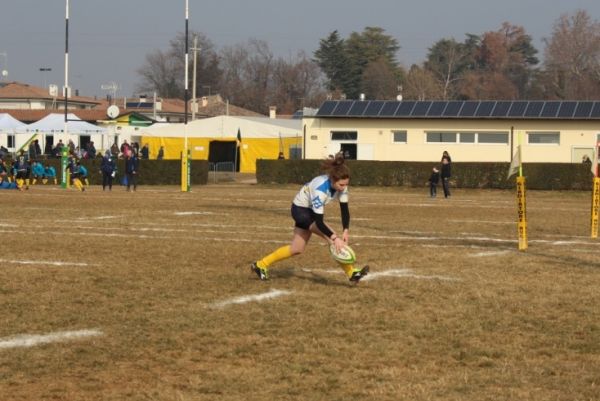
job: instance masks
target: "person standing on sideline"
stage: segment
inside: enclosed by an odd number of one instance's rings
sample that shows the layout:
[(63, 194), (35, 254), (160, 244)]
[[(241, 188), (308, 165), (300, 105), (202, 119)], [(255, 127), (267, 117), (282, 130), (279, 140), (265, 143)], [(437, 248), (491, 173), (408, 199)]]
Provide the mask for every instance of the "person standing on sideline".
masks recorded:
[(441, 176), (443, 189), (445, 198), (451, 197), (449, 186), (449, 180), (451, 176), (451, 158), (448, 152), (444, 151), (441, 161), (442, 164), (441, 169)]
[(127, 180), (127, 191), (131, 191), (131, 185), (133, 185), (133, 191), (136, 191), (137, 183), (136, 179), (138, 174), (139, 162), (137, 155), (134, 151), (130, 151), (126, 157), (125, 167), (125, 171)]
[(110, 150), (106, 150), (105, 154), (102, 158), (100, 169), (102, 174), (102, 183), (103, 190), (104, 192), (108, 186), (109, 191), (113, 190), (112, 189), (112, 182), (115, 175), (116, 166), (114, 158)]
[(164, 147), (162, 146), (160, 146), (160, 148), (158, 152), (157, 159), (158, 160), (163, 160), (164, 156)]
[(438, 186), (440, 176), (439, 171), (436, 167), (433, 167), (432, 173), (428, 181), (430, 189), (430, 196), (431, 198), (435, 198), (437, 194), (437, 184)]
[[(338, 251), (349, 241), (349, 234), (350, 215), (348, 205), (348, 189), (350, 173), (342, 154), (338, 153), (333, 159), (327, 159), (322, 162), (321, 169), (325, 174), (316, 177), (302, 187), (293, 200), (291, 208), (291, 214), (295, 224), (292, 241), (290, 245), (283, 246), (261, 259), (251, 264), (251, 270), (262, 280), (269, 280), (268, 268), (274, 263), (302, 253), (313, 233), (322, 237), (329, 245), (333, 244)], [(340, 237), (324, 222), (324, 206), (334, 199), (339, 201), (343, 231)], [(352, 264), (341, 265), (350, 281), (356, 283), (369, 273), (369, 265), (357, 270)]]

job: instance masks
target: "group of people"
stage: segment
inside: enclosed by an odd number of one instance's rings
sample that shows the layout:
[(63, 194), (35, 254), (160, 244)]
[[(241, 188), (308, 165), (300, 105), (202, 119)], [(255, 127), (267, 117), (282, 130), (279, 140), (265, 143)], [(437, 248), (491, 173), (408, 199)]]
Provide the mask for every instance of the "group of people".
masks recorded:
[(33, 185), (37, 184), (38, 180), (45, 185), (50, 179), (57, 185), (57, 178), (55, 168), (47, 164), (34, 160), (30, 163), (28, 158), (22, 153), (10, 165), (2, 158), (0, 158), (0, 189), (14, 189), (25, 190), (29, 189), (29, 185)]
[(437, 186), (441, 178), (442, 182), (442, 186), (445, 198), (451, 197), (450, 189), (450, 185), (449, 181), (451, 177), (451, 158), (448, 152), (444, 150), (441, 160), (441, 166), (438, 170), (438, 167), (433, 167), (432, 172), (428, 181), (429, 186), (430, 190), (430, 197), (435, 198), (437, 195)]

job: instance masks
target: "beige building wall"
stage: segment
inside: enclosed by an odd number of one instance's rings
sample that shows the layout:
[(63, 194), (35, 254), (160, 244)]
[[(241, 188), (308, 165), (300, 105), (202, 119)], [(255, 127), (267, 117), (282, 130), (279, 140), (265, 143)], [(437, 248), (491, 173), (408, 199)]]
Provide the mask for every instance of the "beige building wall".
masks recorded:
[[(519, 132), (522, 138), (523, 149), (522, 162), (543, 162), (564, 163), (581, 162), (583, 154), (593, 157), (593, 149), (600, 134), (600, 121), (560, 120), (511, 120), (411, 119), (327, 118), (305, 117), (303, 121), (305, 128), (305, 158), (310, 159), (324, 158), (338, 150), (340, 143), (357, 143), (357, 160), (403, 161), (438, 161), (443, 151), (447, 150), (454, 161), (475, 162), (509, 162), (518, 144)], [(435, 132), (486, 133), (506, 132), (509, 143), (427, 143), (426, 133)], [(530, 133), (558, 133), (559, 144), (530, 143)], [(356, 140), (331, 141), (331, 132), (356, 131), (358, 135)], [(406, 143), (394, 142), (394, 131), (406, 131)]]

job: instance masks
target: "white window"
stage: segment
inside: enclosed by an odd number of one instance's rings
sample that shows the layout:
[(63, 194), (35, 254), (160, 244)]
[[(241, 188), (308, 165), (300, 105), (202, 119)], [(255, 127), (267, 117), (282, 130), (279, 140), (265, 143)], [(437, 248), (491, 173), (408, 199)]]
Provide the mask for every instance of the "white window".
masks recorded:
[(393, 142), (396, 143), (407, 143), (407, 131), (393, 131)]
[(459, 134), (459, 139), (460, 143), (475, 143), (475, 133), (468, 133), (462, 132), (460, 133)]
[(426, 132), (426, 139), (427, 143), (457, 143), (457, 133), (453, 132)]
[(338, 131), (336, 132), (332, 131), (331, 134), (331, 140), (334, 141), (340, 141), (357, 140), (357, 132), (355, 131)]
[(478, 133), (478, 143), (493, 144), (508, 144), (508, 133), (494, 132), (490, 132), (486, 133)]
[(560, 132), (528, 132), (528, 144), (553, 144), (560, 145)]

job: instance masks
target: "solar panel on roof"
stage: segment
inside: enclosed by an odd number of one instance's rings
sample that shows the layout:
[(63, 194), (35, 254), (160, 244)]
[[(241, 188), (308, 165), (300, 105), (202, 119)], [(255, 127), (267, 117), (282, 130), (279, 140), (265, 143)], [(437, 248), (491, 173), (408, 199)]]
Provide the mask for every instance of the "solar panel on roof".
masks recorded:
[(475, 116), (480, 117), (489, 117), (494, 107), (496, 102), (494, 101), (481, 101), (475, 113)]
[(350, 116), (362, 116), (368, 104), (368, 102), (364, 101), (355, 101), (349, 111), (347, 115)]
[(577, 102), (562, 102), (561, 106), (559, 107), (558, 116), (558, 117), (565, 118), (571, 118), (573, 115)]
[(406, 117), (411, 115), (411, 112), (417, 102), (413, 101), (404, 101), (402, 102), (401, 102), (398, 108), (395, 113), (395, 116), (402, 117)]
[(597, 101), (595, 102), (589, 117), (596, 118), (600, 118), (600, 102)]
[(522, 117), (524, 113), (527, 106), (528, 102), (522, 101), (514, 101), (516, 102), (512, 102), (512, 104), (508, 112), (508, 116), (511, 117)]
[(430, 107), (432, 103), (431, 101), (418, 101), (412, 111), (411, 116), (414, 117), (421, 117), (426, 116), (427, 112)]
[(385, 102), (379, 114), (380, 117), (391, 117), (395, 115), (396, 110), (400, 104), (400, 102), (394, 101), (385, 101)]
[(542, 110), (544, 103), (543, 101), (530, 101), (525, 111), (524, 116), (527, 117), (538, 117), (540, 114)]
[(479, 102), (475, 101), (465, 101), (464, 105), (460, 111), (459, 116), (464, 117), (470, 117), (474, 116), (476, 110), (479, 105)]
[(444, 111), (442, 115), (446, 117), (450, 117), (457, 116), (464, 102), (460, 101), (450, 101)]
[(428, 117), (440, 117), (442, 114), (447, 104), (447, 102), (443, 101), (434, 101), (428, 111), (427, 114)]
[(574, 117), (581, 118), (585, 118), (589, 116), (593, 106), (593, 102), (589, 101), (585, 102), (579, 102), (575, 110)]
[(330, 101), (325, 101), (321, 106), (317, 112), (316, 116), (329, 116), (337, 105), (337, 101), (333, 101), (329, 100)]
[(561, 103), (556, 101), (552, 101), (550, 102), (545, 102), (540, 117), (547, 118), (555, 118)]
[(494, 117), (506, 117), (512, 102), (506, 101), (498, 101), (495, 106), (493, 111), (492, 112), (491, 116)]
[(347, 115), (348, 112), (353, 103), (353, 101), (339, 101), (337, 105), (332, 113), (332, 116), (343, 116)]
[(378, 115), (382, 108), (384, 103), (383, 101), (370, 101), (363, 115), (365, 116), (372, 117), (378, 116)]

